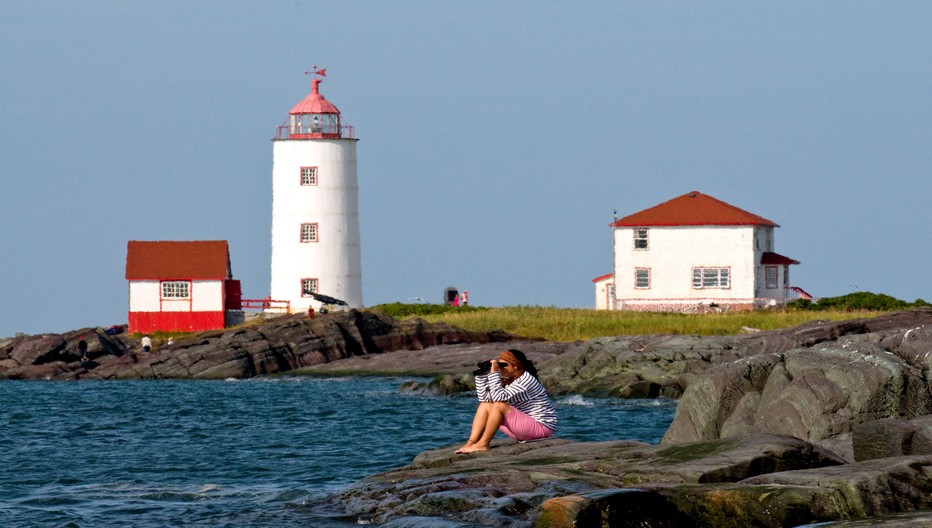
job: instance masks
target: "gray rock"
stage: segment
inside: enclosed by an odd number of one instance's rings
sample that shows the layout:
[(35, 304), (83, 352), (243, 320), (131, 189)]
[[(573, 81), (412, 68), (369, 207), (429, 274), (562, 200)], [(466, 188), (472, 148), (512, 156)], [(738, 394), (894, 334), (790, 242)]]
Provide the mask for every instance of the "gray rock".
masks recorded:
[(877, 420), (861, 424), (855, 427), (852, 434), (853, 452), (855, 460), (860, 461), (912, 455), (932, 455), (932, 416), (925, 416), (911, 420), (889, 419)]
[[(843, 336), (832, 342), (821, 340), (814, 347), (794, 349), (781, 353), (752, 356), (713, 367), (696, 374), (680, 400), (674, 420), (664, 437), (664, 444), (742, 435), (752, 431), (763, 431), (791, 435), (815, 442), (849, 433), (859, 424), (883, 418), (916, 417), (932, 413), (932, 395), (925, 380), (930, 375), (927, 357), (900, 350), (901, 344), (919, 341), (914, 334), (931, 335), (908, 329), (876, 332), (854, 336)], [(841, 325), (848, 330), (859, 325)]]
[[(897, 461), (887, 471), (879, 465), (846, 465), (838, 456), (803, 440), (783, 435), (758, 434), (737, 438), (660, 447), (631, 441), (585, 443), (554, 439), (523, 444), (497, 440), (490, 451), (468, 455), (456, 455), (456, 445), (420, 454), (411, 465), (370, 477), (326, 499), (329, 506), (340, 508), (360, 522), (382, 523), (410, 515), (450, 518), (480, 526), (528, 526), (553, 527), (586, 526), (792, 526), (808, 522), (904, 511), (906, 502), (930, 486), (922, 474), (927, 461)], [(904, 499), (866, 503), (875, 486), (886, 486), (896, 481)], [(839, 474), (859, 484), (859, 493), (841, 495), (833, 483)], [(776, 485), (765, 479), (788, 479), (789, 485)], [(605, 524), (590, 524), (601, 518)]]

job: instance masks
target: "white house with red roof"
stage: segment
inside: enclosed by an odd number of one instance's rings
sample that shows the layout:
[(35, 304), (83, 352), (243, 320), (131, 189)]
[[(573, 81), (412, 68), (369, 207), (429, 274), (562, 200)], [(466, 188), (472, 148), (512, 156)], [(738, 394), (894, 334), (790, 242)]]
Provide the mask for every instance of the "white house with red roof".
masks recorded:
[(614, 231), (614, 272), (594, 278), (597, 309), (683, 312), (704, 311), (710, 308), (747, 309), (781, 305), (801, 291), (789, 285), (789, 266), (800, 262), (774, 252), (774, 229), (779, 226), (774, 222), (699, 192), (694, 191), (615, 221), (610, 225)]
[(199, 331), (224, 328), (226, 311), (240, 309), (241, 293), (240, 281), (232, 279), (229, 253), (227, 241), (128, 241), (125, 279), (129, 280), (129, 332), (146, 333), (157, 331)]

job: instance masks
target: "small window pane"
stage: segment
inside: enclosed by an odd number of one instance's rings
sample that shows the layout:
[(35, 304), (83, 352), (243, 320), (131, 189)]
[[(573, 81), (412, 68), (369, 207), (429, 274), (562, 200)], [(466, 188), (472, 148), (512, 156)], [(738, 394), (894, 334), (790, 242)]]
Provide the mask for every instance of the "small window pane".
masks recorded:
[(190, 281), (167, 281), (161, 283), (162, 291), (162, 298), (171, 299), (185, 299), (190, 298)]
[(634, 249), (648, 249), (648, 229), (634, 229)]
[(301, 185), (308, 186), (312, 186), (317, 185), (317, 167), (301, 167)]
[(650, 274), (648, 268), (636, 268), (635, 288), (650, 288)]
[(766, 289), (776, 289), (778, 284), (778, 270), (776, 266), (765, 266), (765, 271)]

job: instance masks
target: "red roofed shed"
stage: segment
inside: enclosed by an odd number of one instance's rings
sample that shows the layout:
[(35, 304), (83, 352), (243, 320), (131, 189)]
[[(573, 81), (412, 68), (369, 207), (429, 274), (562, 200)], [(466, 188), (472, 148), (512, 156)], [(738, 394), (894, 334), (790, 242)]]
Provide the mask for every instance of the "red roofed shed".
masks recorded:
[(224, 328), (226, 309), (240, 309), (241, 290), (239, 281), (232, 279), (227, 241), (129, 241), (127, 251), (126, 278), (129, 282), (129, 332), (150, 333), (156, 331), (198, 331)]

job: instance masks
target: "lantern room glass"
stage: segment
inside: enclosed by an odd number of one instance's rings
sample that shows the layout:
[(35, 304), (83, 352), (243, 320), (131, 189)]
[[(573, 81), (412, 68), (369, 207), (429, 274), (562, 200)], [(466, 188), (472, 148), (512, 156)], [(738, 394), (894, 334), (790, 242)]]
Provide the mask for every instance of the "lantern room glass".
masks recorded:
[(338, 114), (326, 113), (310, 113), (308, 114), (295, 114), (291, 116), (291, 135), (322, 134), (330, 136), (340, 136), (340, 117)]

